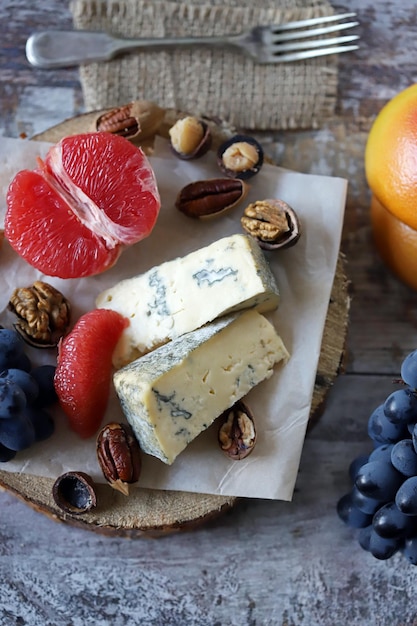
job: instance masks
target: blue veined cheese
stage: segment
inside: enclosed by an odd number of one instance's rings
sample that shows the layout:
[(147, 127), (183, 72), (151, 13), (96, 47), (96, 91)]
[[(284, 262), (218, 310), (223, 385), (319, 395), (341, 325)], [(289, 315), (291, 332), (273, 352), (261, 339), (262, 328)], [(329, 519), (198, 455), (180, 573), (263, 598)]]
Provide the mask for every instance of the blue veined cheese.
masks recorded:
[(96, 301), (96, 307), (113, 309), (130, 320), (130, 324), (123, 332), (114, 352), (113, 365), (118, 368), (159, 346), (183, 334), (196, 329), (224, 314), (248, 308), (255, 308), (261, 312), (273, 310), (278, 306), (279, 294), (277, 285), (264, 254), (252, 237), (240, 233), (219, 240), (187, 255), (161, 264), (138, 276), (124, 280), (100, 294)]
[(114, 373), (114, 385), (124, 413), (133, 429), (143, 451), (158, 458), (167, 464), (171, 464), (193, 439), (209, 426), (223, 412), (244, 396), (255, 386), (272, 375), (274, 366), (277, 362), (286, 362), (289, 357), (288, 351), (273, 326), (263, 315), (253, 309), (223, 317), (199, 329), (186, 334), (145, 355)]

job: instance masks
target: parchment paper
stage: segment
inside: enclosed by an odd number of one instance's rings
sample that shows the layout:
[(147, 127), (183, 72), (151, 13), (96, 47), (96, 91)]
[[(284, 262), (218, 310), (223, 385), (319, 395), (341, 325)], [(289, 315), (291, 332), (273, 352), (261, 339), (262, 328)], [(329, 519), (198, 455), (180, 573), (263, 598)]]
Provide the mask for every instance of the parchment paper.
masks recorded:
[[(288, 202), (298, 214), (302, 228), (301, 238), (293, 248), (266, 254), (280, 289), (281, 302), (277, 311), (267, 315), (278, 331), (292, 357), (285, 366), (278, 366), (272, 377), (251, 391), (246, 400), (255, 416), (258, 435), (256, 448), (245, 461), (229, 461), (218, 448), (216, 424), (203, 433), (169, 466), (145, 454), (140, 484), (144, 487), (233, 496), (289, 500), (292, 496), (309, 415), (324, 325), (338, 257), (344, 212), (347, 183), (344, 179), (300, 174), (265, 164), (259, 174), (251, 180), (251, 190), (243, 203), (224, 215), (208, 221), (193, 220), (182, 215), (174, 207), (176, 195), (185, 184), (194, 180), (219, 176), (214, 154), (210, 153), (197, 161), (183, 162), (173, 156), (166, 141), (158, 138), (151, 162), (156, 174), (163, 205), (156, 226), (149, 238), (125, 251), (114, 268), (96, 277), (78, 280), (63, 280), (42, 275), (20, 259), (5, 240), (0, 253), (0, 323), (10, 327), (14, 320), (6, 305), (14, 288), (31, 285), (36, 279), (44, 280), (59, 289), (72, 303), (74, 323), (81, 314), (94, 307), (95, 297), (102, 291), (123, 278), (144, 272), (153, 266), (206, 245), (221, 237), (241, 232), (240, 218), (246, 204), (259, 199), (280, 198)], [(57, 430), (52, 438), (18, 454), (12, 462), (1, 464), (1, 469), (55, 478), (67, 470), (84, 470), (99, 482), (104, 482), (95, 454), (95, 437), (83, 441), (68, 428), (65, 416), (58, 407), (53, 408)], [(1, 222), (4, 218), (6, 189), (16, 171), (35, 167), (37, 154), (44, 154), (49, 145), (21, 139), (1, 138), (0, 150)], [(55, 362), (56, 351), (27, 348), (27, 352), (34, 363)], [(113, 391), (103, 424), (124, 419), (117, 399)]]

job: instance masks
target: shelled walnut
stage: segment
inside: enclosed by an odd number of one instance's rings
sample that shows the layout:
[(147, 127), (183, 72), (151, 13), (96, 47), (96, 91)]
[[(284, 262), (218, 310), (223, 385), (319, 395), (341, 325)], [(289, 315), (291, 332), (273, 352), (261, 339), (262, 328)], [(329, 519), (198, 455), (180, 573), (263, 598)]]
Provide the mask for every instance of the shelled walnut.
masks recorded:
[(253, 451), (256, 441), (256, 431), (253, 417), (250, 411), (243, 401), (237, 401), (231, 408), (224, 412), (220, 418), (220, 425), (218, 433), (218, 438), (219, 444), (223, 452), (232, 460), (240, 460), (245, 458)]
[(247, 206), (241, 219), (241, 223), (244, 230), (255, 238), (263, 249), (268, 250), (272, 250), (289, 247), (295, 244), (299, 239), (301, 232), (299, 220), (295, 212), (287, 203), (282, 200), (276, 199), (267, 199), (265, 200), (259, 200)]
[(19, 320), (13, 325), (26, 342), (35, 347), (42, 348), (56, 347), (60, 338), (66, 334), (70, 321), (70, 306), (69, 302), (62, 293), (44, 281), (35, 281), (31, 287), (16, 288), (12, 294), (8, 306), (9, 310), (16, 314)]

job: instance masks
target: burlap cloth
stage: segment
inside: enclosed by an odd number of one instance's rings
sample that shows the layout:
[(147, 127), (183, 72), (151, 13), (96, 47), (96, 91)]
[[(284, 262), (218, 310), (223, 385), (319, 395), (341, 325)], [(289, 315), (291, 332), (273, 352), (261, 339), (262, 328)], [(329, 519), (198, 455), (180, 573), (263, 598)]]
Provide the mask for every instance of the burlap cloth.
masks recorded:
[[(161, 107), (220, 117), (237, 127), (257, 130), (317, 127), (334, 113), (337, 88), (337, 57), (333, 55), (294, 63), (260, 65), (237, 52), (224, 49), (178, 49), (169, 52), (161, 51), (136, 52), (105, 63), (97, 63), (81, 66), (80, 75), (86, 110), (92, 110), (115, 106), (137, 99), (155, 100)], [(326, 0), (225, 0), (188, 0), (178, 1), (156, 0), (73, 0), (70, 4), (75, 28), (87, 30), (102, 30), (126, 37), (150, 36), (217, 35), (228, 33), (238, 33), (255, 25), (278, 23), (334, 13), (333, 9)]]

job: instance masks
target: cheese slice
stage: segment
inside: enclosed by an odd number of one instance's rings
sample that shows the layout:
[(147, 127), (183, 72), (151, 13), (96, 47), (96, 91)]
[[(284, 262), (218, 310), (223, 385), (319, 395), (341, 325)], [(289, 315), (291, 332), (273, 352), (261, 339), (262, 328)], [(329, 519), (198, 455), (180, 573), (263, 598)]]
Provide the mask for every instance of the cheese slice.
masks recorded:
[(286, 362), (289, 355), (281, 339), (270, 322), (262, 315), (254, 310), (223, 317), (199, 329), (182, 336), (127, 365), (114, 374), (114, 385), (124, 413), (132, 427), (143, 451), (158, 458), (166, 464), (171, 464), (193, 439), (204, 430), (223, 412), (244, 396), (259, 383), (272, 375), (274, 364), (281, 361)]
[(164, 263), (138, 276), (124, 280), (99, 295), (96, 300), (96, 307), (113, 309), (130, 320), (130, 325), (124, 330), (113, 354), (113, 365), (118, 368), (159, 346), (183, 334), (196, 329), (224, 314), (248, 308), (255, 308), (261, 312), (273, 310), (278, 306), (279, 294), (277, 285), (264, 254), (252, 236), (237, 234), (219, 240), (187, 255)]

